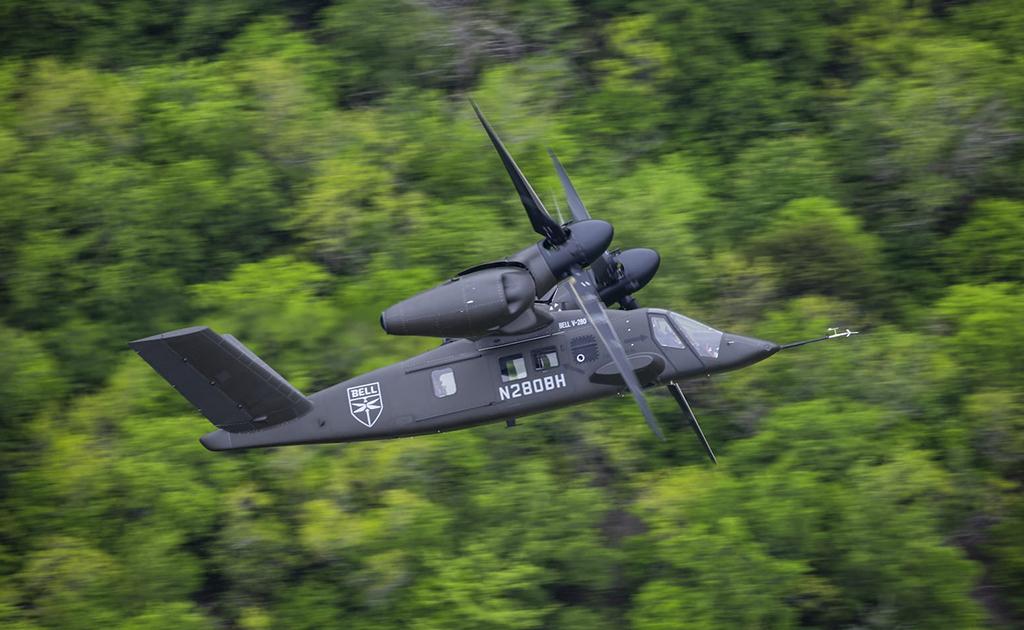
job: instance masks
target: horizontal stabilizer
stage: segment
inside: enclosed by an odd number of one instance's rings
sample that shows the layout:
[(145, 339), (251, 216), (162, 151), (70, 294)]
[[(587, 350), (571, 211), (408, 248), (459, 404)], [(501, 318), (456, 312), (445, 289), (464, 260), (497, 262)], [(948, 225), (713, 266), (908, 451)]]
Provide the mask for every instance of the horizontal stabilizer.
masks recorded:
[(255, 354), (230, 335), (219, 335), (207, 327), (192, 327), (169, 332), (130, 342), (130, 346), (216, 426), (230, 432), (254, 431), (301, 416), (312, 408), (311, 402)]

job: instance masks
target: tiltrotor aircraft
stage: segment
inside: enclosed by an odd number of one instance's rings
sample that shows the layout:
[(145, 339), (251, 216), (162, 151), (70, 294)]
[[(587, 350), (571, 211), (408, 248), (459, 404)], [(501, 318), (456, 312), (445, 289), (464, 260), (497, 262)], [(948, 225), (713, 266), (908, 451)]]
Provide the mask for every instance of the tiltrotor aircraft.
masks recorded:
[[(607, 250), (614, 234), (610, 223), (592, 218), (555, 154), (550, 155), (567, 197), (573, 220), (561, 225), (553, 219), (475, 103), (473, 107), (511, 178), (533, 228), (543, 239), (506, 258), (467, 269), (442, 284), (387, 308), (379, 323), (388, 334), (432, 336), (444, 340), (440, 346), (415, 357), (355, 377), (306, 397), (238, 340), (205, 327), (186, 328), (133, 341), (129, 345), (218, 428), (199, 439), (210, 450), (383, 439), (448, 431), (503, 420), (511, 427), (518, 417), (631, 391), (653, 433), (664, 439), (641, 388), (666, 384), (712, 461), (716, 460), (678, 381), (748, 366), (789, 347), (856, 334), (835, 329), (828, 336), (784, 345), (721, 331), (677, 313), (657, 308), (640, 308), (632, 295), (654, 278), (661, 257), (652, 249)], [(618, 303), (620, 310), (605, 309)]]

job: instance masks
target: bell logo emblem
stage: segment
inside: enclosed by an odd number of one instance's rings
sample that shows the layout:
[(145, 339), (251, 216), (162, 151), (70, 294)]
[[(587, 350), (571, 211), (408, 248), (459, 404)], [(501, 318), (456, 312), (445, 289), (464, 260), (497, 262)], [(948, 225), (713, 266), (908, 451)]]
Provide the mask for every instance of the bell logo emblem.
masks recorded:
[(367, 427), (372, 427), (382, 413), (383, 402), (379, 381), (368, 384), (347, 388), (350, 414), (359, 422)]

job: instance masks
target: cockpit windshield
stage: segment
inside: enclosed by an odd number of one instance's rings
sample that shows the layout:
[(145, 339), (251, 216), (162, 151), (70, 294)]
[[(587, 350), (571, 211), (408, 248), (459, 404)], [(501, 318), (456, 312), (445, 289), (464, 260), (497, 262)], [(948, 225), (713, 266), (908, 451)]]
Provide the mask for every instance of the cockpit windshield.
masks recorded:
[(675, 325), (686, 337), (694, 349), (701, 357), (718, 358), (721, 340), (723, 333), (700, 322), (673, 312), (668, 313)]

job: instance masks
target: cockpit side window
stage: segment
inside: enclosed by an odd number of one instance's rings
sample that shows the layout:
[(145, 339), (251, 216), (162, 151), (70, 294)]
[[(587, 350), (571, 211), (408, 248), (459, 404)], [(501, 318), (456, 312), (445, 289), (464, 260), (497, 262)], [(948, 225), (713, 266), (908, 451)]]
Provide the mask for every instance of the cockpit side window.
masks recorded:
[(669, 322), (664, 316), (652, 314), (650, 318), (653, 335), (657, 343), (663, 347), (678, 348), (682, 349), (686, 347), (684, 343), (673, 329)]
[(718, 358), (720, 346), (723, 333), (707, 325), (674, 312), (670, 312), (673, 323), (679, 328), (691, 343), (698, 354), (705, 357)]

